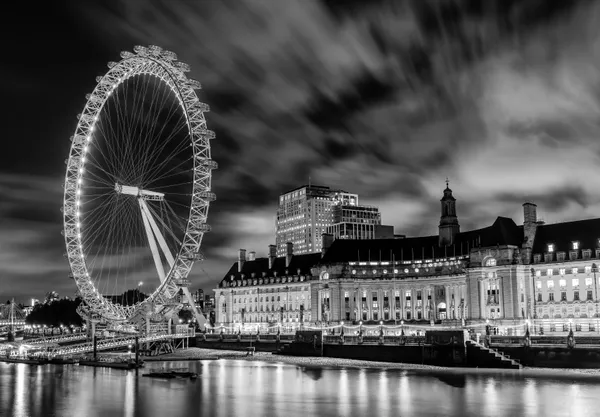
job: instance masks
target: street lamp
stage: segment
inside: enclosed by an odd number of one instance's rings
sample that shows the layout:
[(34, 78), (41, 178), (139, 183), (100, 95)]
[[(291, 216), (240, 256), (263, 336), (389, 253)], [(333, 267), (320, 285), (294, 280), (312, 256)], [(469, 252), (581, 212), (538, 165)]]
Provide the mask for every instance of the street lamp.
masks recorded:
[(592, 265), (592, 270), (594, 277), (594, 284), (595, 294), (596, 314), (596, 318), (598, 315), (598, 293), (596, 277), (596, 273), (598, 270), (598, 268), (596, 264), (594, 262)]

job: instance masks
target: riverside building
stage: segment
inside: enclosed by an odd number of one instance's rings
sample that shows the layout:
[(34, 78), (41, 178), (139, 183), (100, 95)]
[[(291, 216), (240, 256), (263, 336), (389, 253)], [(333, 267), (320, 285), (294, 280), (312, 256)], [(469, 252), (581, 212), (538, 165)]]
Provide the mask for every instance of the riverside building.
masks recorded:
[(586, 332), (600, 331), (599, 286), (598, 263), (600, 259), (600, 218), (547, 225), (537, 219), (536, 204), (523, 203), (524, 222), (519, 226), (511, 218), (499, 217), (488, 227), (464, 232), (460, 231), (455, 198), (447, 186), (443, 194), (438, 234), (433, 236), (363, 240), (337, 238), (324, 234), (321, 254), (294, 255), (294, 244), (287, 244), (285, 257), (276, 257), (275, 247), (271, 247), (269, 258), (245, 259), (245, 253), (222, 280), (215, 292), (216, 296), (217, 322), (230, 325), (236, 321), (258, 325), (278, 322), (318, 325), (345, 322), (430, 325), (490, 325), (496, 332), (512, 334), (523, 333), (528, 326), (534, 334), (575, 331)]

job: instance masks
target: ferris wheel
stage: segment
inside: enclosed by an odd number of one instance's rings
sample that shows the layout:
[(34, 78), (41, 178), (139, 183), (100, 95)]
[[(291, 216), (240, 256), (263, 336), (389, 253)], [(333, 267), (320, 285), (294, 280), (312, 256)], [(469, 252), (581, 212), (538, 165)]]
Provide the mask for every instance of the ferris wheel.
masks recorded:
[(71, 272), (88, 311), (110, 322), (126, 322), (139, 313), (161, 315), (179, 304), (176, 297), (183, 290), (200, 326), (205, 324), (205, 317), (196, 311), (189, 289), (188, 275), (195, 261), (202, 259), (200, 248), (203, 236), (211, 227), (206, 223), (209, 205), (217, 197), (211, 191), (211, 173), (218, 165), (211, 157), (210, 140), (216, 136), (207, 127), (204, 115), (209, 109), (207, 104), (200, 102), (195, 91), (201, 87), (199, 82), (186, 76), (190, 66), (178, 60), (176, 54), (153, 45), (134, 47), (134, 52), (122, 51), (120, 62), (108, 62), (109, 72), (96, 78), (97, 84), (92, 93), (87, 95), (83, 112), (79, 115), (68, 158), (64, 187), (64, 235)]

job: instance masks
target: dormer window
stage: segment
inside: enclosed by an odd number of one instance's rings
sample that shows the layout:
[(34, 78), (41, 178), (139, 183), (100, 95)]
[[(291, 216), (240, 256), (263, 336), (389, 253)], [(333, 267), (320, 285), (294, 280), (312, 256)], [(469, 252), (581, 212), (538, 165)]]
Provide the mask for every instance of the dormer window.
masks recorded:
[(554, 252), (554, 248), (555, 248), (554, 244), (549, 244), (547, 245), (548, 249), (549, 254), (550, 253)]
[(494, 258), (490, 258), (485, 261), (485, 266), (488, 267), (493, 267), (497, 265), (496, 259)]
[(575, 250), (579, 250), (579, 242), (577, 241), (573, 241), (572, 244), (572, 249)]

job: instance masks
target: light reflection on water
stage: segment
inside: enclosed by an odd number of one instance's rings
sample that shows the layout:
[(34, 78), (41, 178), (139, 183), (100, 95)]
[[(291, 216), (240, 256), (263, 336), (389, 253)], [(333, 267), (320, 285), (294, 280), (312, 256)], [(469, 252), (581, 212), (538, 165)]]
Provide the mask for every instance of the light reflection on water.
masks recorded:
[(130, 371), (72, 366), (39, 366), (0, 363), (0, 416), (127, 416), (275, 416), (377, 416), (398, 415), (463, 416), (546, 416), (593, 415), (598, 408), (597, 391), (600, 386), (600, 378), (564, 378), (555, 377), (533, 378), (527, 374), (494, 372), (464, 374), (461, 370), (438, 372), (359, 369), (308, 368), (274, 363), (214, 360), (198, 362), (150, 363), (144, 372), (153, 367), (190, 368), (201, 375), (196, 381), (149, 379)]

